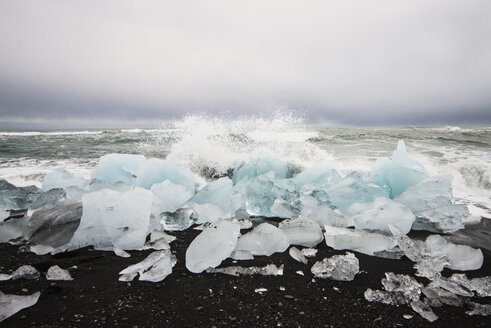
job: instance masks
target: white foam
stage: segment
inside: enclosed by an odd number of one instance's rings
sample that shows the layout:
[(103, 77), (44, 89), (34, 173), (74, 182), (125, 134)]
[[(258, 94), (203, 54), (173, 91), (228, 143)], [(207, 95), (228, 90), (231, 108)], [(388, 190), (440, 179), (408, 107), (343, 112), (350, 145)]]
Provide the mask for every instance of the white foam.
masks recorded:
[(76, 135), (85, 135), (100, 134), (104, 132), (102, 131), (89, 131), (85, 130), (87, 131), (68, 131), (46, 132), (33, 131), (13, 132), (0, 132), (0, 136), (40, 136), (42, 135), (51, 136)]

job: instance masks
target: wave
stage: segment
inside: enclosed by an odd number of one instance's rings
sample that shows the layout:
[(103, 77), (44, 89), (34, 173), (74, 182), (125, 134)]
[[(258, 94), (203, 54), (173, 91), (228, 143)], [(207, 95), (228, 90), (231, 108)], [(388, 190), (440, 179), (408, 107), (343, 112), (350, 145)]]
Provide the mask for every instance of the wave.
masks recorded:
[(105, 131), (68, 131), (46, 132), (33, 131), (13, 132), (6, 132), (2, 131), (1, 133), (0, 131), (0, 136), (40, 136), (44, 135), (51, 136), (75, 135), (88, 135), (101, 134)]

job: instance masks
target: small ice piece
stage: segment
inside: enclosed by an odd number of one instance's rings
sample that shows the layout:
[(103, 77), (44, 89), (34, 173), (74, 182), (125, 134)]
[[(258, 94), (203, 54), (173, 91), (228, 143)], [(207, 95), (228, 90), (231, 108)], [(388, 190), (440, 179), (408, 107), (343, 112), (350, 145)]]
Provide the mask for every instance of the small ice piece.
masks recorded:
[(146, 161), (145, 157), (142, 155), (120, 154), (108, 154), (101, 157), (98, 165), (91, 173), (91, 178), (105, 181), (112, 185), (117, 183), (122, 182), (128, 185), (132, 185), (139, 167), (143, 165)]
[(123, 193), (107, 189), (91, 193), (85, 194), (82, 199), (83, 205), (83, 213), (79, 227), (75, 232), (70, 242), (70, 248), (75, 249), (87, 246), (92, 245), (99, 249), (103, 249), (112, 250), (114, 246), (127, 250), (139, 249), (144, 245), (149, 227), (150, 216), (152, 204), (152, 193), (148, 190), (140, 188), (135, 188)]
[(428, 257), (430, 258), (425, 258), (415, 264), (414, 267), (418, 271), (414, 275), (421, 277), (425, 277), (431, 280), (438, 274), (446, 267), (450, 265), (448, 258), (444, 257)]
[(244, 250), (249, 251), (254, 255), (262, 255), (269, 256), (276, 252), (284, 252), (290, 245), (286, 234), (280, 229), (268, 223), (262, 223), (254, 228), (253, 230), (241, 236), (237, 241), (236, 250)]
[(180, 231), (185, 230), (194, 224), (198, 221), (198, 217), (192, 209), (186, 208), (181, 208), (173, 212), (165, 212), (160, 214), (162, 226), (164, 227), (164, 230), (171, 231)]
[(11, 274), (10, 275), (6, 274), (0, 274), (0, 281), (4, 281), (12, 279), (12, 280), (21, 279), (36, 279), (40, 277), (40, 273), (33, 267), (30, 265), (23, 265), (17, 269)]
[(54, 248), (50, 246), (40, 245), (30, 245), (29, 247), (29, 251), (30, 251), (37, 255), (44, 255), (50, 253), (54, 250)]
[(176, 257), (172, 254), (170, 250), (162, 250), (153, 252), (141, 262), (129, 266), (118, 274), (123, 275), (118, 279), (121, 281), (129, 281), (136, 276), (137, 272), (139, 275), (139, 280), (142, 281), (159, 282), (163, 280), (172, 273), (172, 269), (175, 265), (177, 261)]
[(63, 269), (58, 266), (59, 265), (54, 265), (49, 268), (46, 274), (46, 279), (49, 280), (61, 280), (66, 281), (73, 280), (68, 270)]
[(373, 233), (361, 230), (356, 230), (344, 228), (331, 227), (326, 225), (324, 235), (327, 246), (331, 247), (337, 250), (344, 250), (346, 249), (356, 251), (368, 255), (372, 255), (376, 252), (392, 249), (397, 243), (391, 238), (377, 233)]
[(479, 297), (491, 297), (491, 276), (482, 277), (474, 278), (469, 280), (465, 274), (453, 274), (450, 278), (450, 280), (465, 287), (470, 290), (475, 291)]
[(412, 309), (419, 314), (425, 319), (429, 321), (429, 322), (433, 322), (438, 319), (438, 318), (432, 310), (430, 306), (425, 303), (421, 301), (417, 300), (410, 303)]
[(265, 288), (259, 288), (255, 289), (255, 292), (260, 294), (264, 294), (262, 293), (269, 291)]
[(245, 178), (253, 179), (254, 178), (272, 171), (275, 177), (280, 179), (289, 178), (293, 175), (289, 168), (288, 164), (279, 159), (272, 157), (259, 157), (248, 161), (243, 163), (234, 169), (233, 177), (232, 179), (234, 184), (236, 184), (241, 180)]
[(422, 285), (413, 278), (408, 275), (400, 274), (396, 274), (389, 272), (384, 274), (387, 276), (381, 280), (382, 284), (384, 288), (387, 292), (398, 293), (404, 296), (408, 303), (414, 301), (419, 300), (421, 293)]
[(490, 316), (491, 314), (491, 304), (481, 304), (473, 302), (471, 302), (469, 303), (475, 307), (472, 310), (466, 311), (466, 314), (471, 316), (475, 315), (486, 316)]
[(236, 250), (231, 253), (230, 258), (234, 259), (235, 260), (253, 260), (254, 258), (254, 256), (248, 251), (247, 251)]
[(313, 248), (303, 248), (301, 251), (302, 254), (306, 257), (315, 257), (318, 251), (317, 249)]
[(399, 247), (410, 260), (414, 262), (418, 262), (422, 260), (424, 251), (423, 246), (419, 243), (417, 243), (407, 236), (401, 233), (398, 229), (391, 225), (388, 226), (395, 239)]
[(75, 178), (73, 174), (63, 168), (57, 168), (49, 174), (45, 175), (42, 186), (42, 190), (47, 191), (51, 189), (58, 188), (63, 188), (71, 186), (75, 186), (84, 189), (87, 183), (84, 179)]
[(404, 294), (400, 293), (393, 293), (381, 290), (373, 290), (368, 287), (364, 294), (365, 299), (370, 302), (377, 302), (390, 305), (398, 305), (407, 304), (407, 299)]
[(335, 255), (329, 258), (326, 258), (322, 261), (318, 261), (312, 266), (311, 271), (315, 277), (322, 278), (327, 278), (335, 280), (346, 281), (352, 281), (357, 273), (359, 272), (359, 262), (353, 253), (347, 252), (346, 255)]
[(238, 224), (223, 220), (218, 220), (203, 230), (191, 243), (186, 251), (186, 268), (193, 273), (199, 273), (210, 267), (217, 267), (225, 259), (229, 257), (236, 247), (237, 241), (240, 234), (240, 227)]
[(149, 241), (152, 242), (154, 242), (161, 239), (165, 241), (170, 244), (172, 242), (177, 239), (175, 238), (177, 237), (168, 234), (162, 231), (155, 230), (150, 233)]
[(222, 268), (208, 268), (205, 272), (212, 273), (221, 273), (235, 276), (248, 275), (253, 275), (276, 276), (282, 276), (284, 271), (284, 264), (279, 267), (273, 264), (269, 264), (263, 267), (254, 266), (250, 267), (233, 266)]
[(142, 248), (142, 250), (146, 250), (150, 249), (159, 250), (170, 249), (170, 245), (166, 242), (164, 238), (153, 241), (148, 241)]
[(401, 233), (406, 234), (410, 231), (413, 223), (416, 218), (409, 208), (404, 205), (395, 202), (388, 198), (382, 197), (377, 197), (374, 202), (369, 204), (370, 209), (367, 210), (357, 215), (352, 217), (352, 220), (356, 229), (362, 229), (379, 230), (389, 232), (388, 224), (391, 224), (397, 228)]
[(286, 234), (288, 241), (291, 245), (298, 245), (306, 247), (312, 247), (317, 245), (323, 240), (323, 236), (322, 231), (320, 227), (317, 223), (313, 221), (308, 219), (299, 218), (297, 219), (290, 219), (284, 220), (279, 224), (278, 228), (282, 230)]
[(470, 297), (474, 296), (474, 293), (464, 286), (459, 283), (447, 278), (443, 277), (439, 274), (437, 274), (430, 284), (427, 286), (431, 288), (436, 287), (440, 287), (454, 294), (466, 297)]
[(294, 247), (290, 247), (289, 252), (290, 256), (297, 261), (304, 264), (307, 264), (308, 262), (307, 258), (306, 258), (298, 248)]
[(482, 251), (479, 249), (475, 249), (466, 245), (456, 245), (448, 241), (439, 235), (429, 235), (425, 241), (424, 245), (426, 254), (433, 257), (444, 257), (448, 259), (449, 263), (448, 267), (453, 270), (467, 271), (470, 270), (477, 270), (482, 266), (484, 259)]
[(320, 206), (306, 217), (318, 223), (322, 228), (326, 225), (337, 227), (348, 227), (352, 225), (350, 220), (344, 216), (339, 210), (334, 210), (327, 206)]
[(421, 290), (426, 297), (426, 300), (429, 305), (433, 307), (440, 307), (444, 305), (447, 305), (461, 307), (464, 302), (459, 296), (452, 293), (442, 288), (433, 286), (434, 287), (425, 287)]
[(408, 319), (408, 320), (413, 318), (413, 316), (408, 314), (404, 314), (403, 317), (404, 319)]
[(145, 163), (138, 167), (136, 174), (135, 187), (142, 187), (149, 190), (155, 184), (168, 180), (175, 184), (181, 185), (194, 192), (196, 183), (192, 172), (178, 167), (171, 163), (161, 159), (151, 158), (146, 161)]
[(404, 254), (397, 245), (396, 247), (387, 250), (379, 251), (373, 253), (373, 256), (380, 257), (380, 258), (395, 259), (399, 260), (400, 259), (404, 256)]
[(26, 295), (26, 296), (6, 294), (0, 291), (0, 322), (1, 322), (23, 309), (32, 306), (37, 303), (40, 296), (40, 292), (37, 292), (31, 295)]
[(151, 190), (153, 194), (153, 206), (154, 208), (153, 213), (157, 218), (161, 212), (173, 212), (182, 207), (193, 195), (193, 191), (189, 189), (182, 185), (176, 184), (168, 180), (163, 181), (163, 182), (152, 185)]
[(127, 252), (117, 247), (114, 247), (114, 251), (115, 255), (116, 255), (120, 257), (127, 258), (132, 256)]
[(402, 194), (393, 200), (410, 208), (416, 217), (415, 221), (412, 228), (416, 230), (426, 230), (436, 232), (452, 232), (464, 228), (463, 222), (469, 215), (466, 205), (460, 204), (454, 204), (452, 201), (452, 186), (451, 188), (452, 177), (448, 175), (438, 176), (429, 178), (415, 185), (410, 187)]
[(304, 276), (304, 274), (302, 270), (298, 270), (297, 272), (296, 270), (296, 274), (303, 276)]

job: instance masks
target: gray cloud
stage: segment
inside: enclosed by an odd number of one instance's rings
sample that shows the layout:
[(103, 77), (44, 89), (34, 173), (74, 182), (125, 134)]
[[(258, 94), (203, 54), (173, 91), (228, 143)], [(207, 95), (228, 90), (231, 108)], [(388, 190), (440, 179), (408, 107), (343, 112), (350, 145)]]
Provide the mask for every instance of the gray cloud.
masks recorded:
[(186, 113), (197, 111), (214, 114), (249, 114), (274, 111), (283, 106), (299, 109), (312, 121), (326, 120), (346, 124), (491, 124), (491, 42), (489, 38), (491, 27), (491, 3), (487, 0), (465, 1), (444, 0), (430, 1), (346, 1), (241, 1), (144, 1), (1, 1), (0, 7), (0, 121), (35, 118), (47, 120), (70, 119), (83, 121), (88, 118), (126, 121), (176, 118)]

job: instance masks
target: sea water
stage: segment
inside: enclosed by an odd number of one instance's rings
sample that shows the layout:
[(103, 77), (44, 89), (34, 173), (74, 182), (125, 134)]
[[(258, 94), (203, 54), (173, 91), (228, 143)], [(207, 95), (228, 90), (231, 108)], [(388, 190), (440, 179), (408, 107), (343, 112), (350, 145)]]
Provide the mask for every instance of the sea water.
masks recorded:
[(187, 116), (168, 124), (158, 124), (152, 129), (46, 130), (26, 131), (0, 130), (0, 176), (17, 186), (35, 185), (40, 187), (45, 175), (60, 166), (81, 178), (90, 178), (90, 172), (98, 163), (101, 156), (112, 153), (141, 154), (148, 158), (158, 158), (165, 159), (181, 167), (191, 169), (202, 186), (211, 181), (230, 173), (232, 169), (244, 161), (254, 158), (272, 156), (286, 161), (294, 174), (314, 165), (330, 165), (344, 176), (356, 170), (365, 180), (369, 178), (371, 168), (378, 159), (390, 158), (400, 139), (405, 141), (409, 155), (423, 165), (430, 175), (449, 174), (453, 176), (453, 191), (456, 202), (466, 204), (472, 214), (468, 221), (478, 220), (482, 217), (491, 218), (491, 127), (336, 127), (308, 124), (296, 116), (282, 113), (269, 118), (253, 116), (231, 119), (194, 115)]

